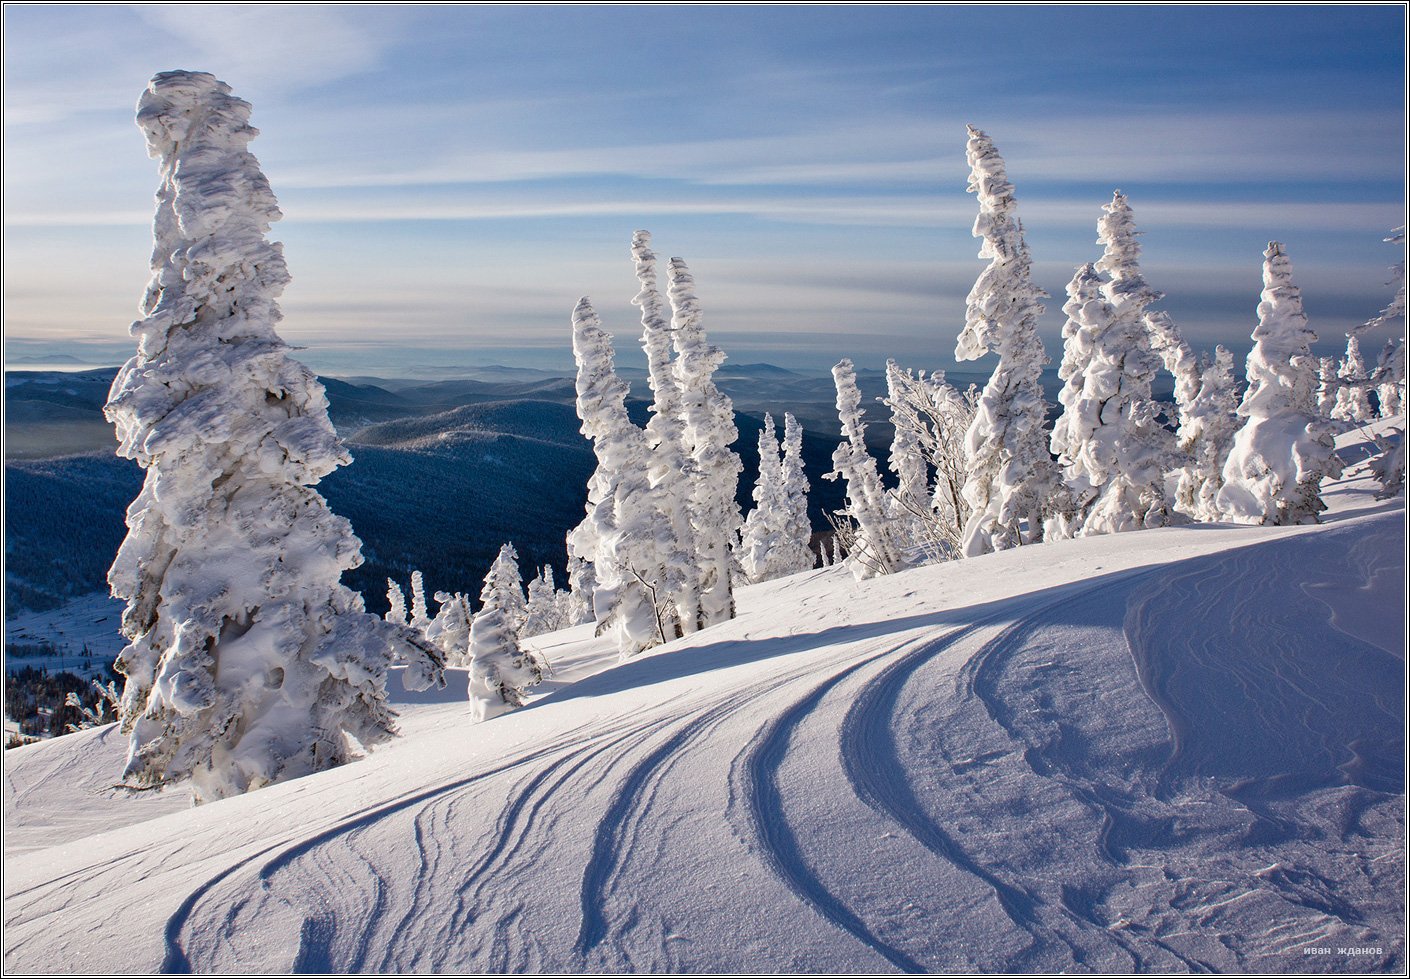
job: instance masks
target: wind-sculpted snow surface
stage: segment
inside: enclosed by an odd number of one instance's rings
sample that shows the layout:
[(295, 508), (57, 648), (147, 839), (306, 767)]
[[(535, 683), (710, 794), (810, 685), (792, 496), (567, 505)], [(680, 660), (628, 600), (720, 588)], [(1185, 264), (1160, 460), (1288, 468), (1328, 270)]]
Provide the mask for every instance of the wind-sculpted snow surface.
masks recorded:
[[(555, 667), (526, 707), (471, 729), (461, 697), (397, 694), (405, 738), (357, 764), (181, 813), (85, 787), (81, 767), (121, 746), (101, 729), (6, 753), (6, 834), (5, 965), (11, 971), (433, 972), (1396, 971), (1404, 966), (1403, 502), (1377, 502), (1358, 468), (1328, 491), (1324, 525), (1174, 528), (1028, 547), (859, 582), (838, 567), (741, 588), (739, 618), (617, 663), (615, 645), (585, 627), (528, 639)], [(72, 819), (87, 799), (97, 806), (87, 838)], [(111, 896), (120, 884), (129, 913), (112, 914)]]

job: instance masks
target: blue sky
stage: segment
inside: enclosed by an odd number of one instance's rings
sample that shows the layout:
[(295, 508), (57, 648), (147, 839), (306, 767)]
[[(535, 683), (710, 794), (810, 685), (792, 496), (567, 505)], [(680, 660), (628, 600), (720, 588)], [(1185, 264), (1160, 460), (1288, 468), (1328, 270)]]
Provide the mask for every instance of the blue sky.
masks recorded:
[(911, 367), (950, 367), (966, 294), (980, 268), (963, 150), (966, 122), (988, 130), (1008, 162), (1040, 282), (1054, 297), (1041, 325), (1051, 358), (1060, 356), (1061, 293), (1075, 266), (1098, 257), (1094, 225), (1114, 187), (1127, 192), (1144, 233), (1144, 271), (1195, 346), (1247, 349), (1266, 241), (1283, 240), (1326, 352), (1389, 299), (1387, 267), (1399, 257), (1381, 238), (1404, 219), (1404, 10), (1400, 5), (1315, 7), (640, 7), (36, 6), (5, 7), (5, 330), (8, 361), (59, 351), (95, 361), (122, 359), (147, 273), (155, 168), (132, 121), (133, 104), (153, 72), (181, 67), (211, 71), (254, 105), (258, 155), (287, 216), (276, 228), (292, 270), (282, 331), (316, 370), (384, 374), (426, 364), (570, 365), (569, 314), (578, 295), (592, 295), (626, 363), (636, 358), (630, 233), (650, 228), (659, 254), (684, 256), (695, 273), (710, 335), (737, 361), (824, 368), (845, 355), (873, 367), (892, 355)]

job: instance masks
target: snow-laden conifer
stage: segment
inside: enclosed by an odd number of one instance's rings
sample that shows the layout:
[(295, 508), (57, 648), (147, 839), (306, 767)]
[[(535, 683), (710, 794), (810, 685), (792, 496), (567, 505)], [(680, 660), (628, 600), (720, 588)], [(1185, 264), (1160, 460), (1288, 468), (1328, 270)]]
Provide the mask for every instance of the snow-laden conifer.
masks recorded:
[(138, 352), (117, 374), (105, 410), (121, 442), (118, 452), (146, 469), (145, 485), (127, 513), (129, 532), (108, 575), (114, 595), (126, 601), (122, 629), (129, 642), (115, 664), (124, 676), (123, 729), (130, 739), (125, 776), (130, 784), (152, 786), (190, 777), (197, 802), (216, 799), (340, 764), (350, 758), (350, 737), (365, 746), (384, 741), (395, 730), (385, 691), (386, 667), (400, 653), (409, 659), (421, 655), (398, 627), (366, 612), (360, 595), (340, 584), (341, 573), (361, 563), (360, 542), (313, 487), (322, 477), (351, 461), (329, 421), (324, 388), (278, 336), (279, 297), (289, 280), (281, 248), (266, 237), (280, 215), (272, 190), (248, 147), (250, 106), (209, 74), (179, 70), (156, 75), (138, 102), (137, 120), (152, 156), (161, 160), (150, 280), (133, 333)]
[[(1406, 319), (1405, 259), (1392, 266), (1392, 284), (1396, 290), (1391, 302), (1379, 314), (1366, 324), (1367, 329), (1389, 328), (1395, 330), (1398, 324), (1400, 337), (1392, 336), (1385, 346), (1370, 380), (1377, 390), (1380, 417), (1393, 417), (1404, 412), (1406, 376), (1404, 327)], [(1403, 254), (1405, 243), (1405, 230), (1402, 226), (1384, 240), (1398, 247)]]
[(666, 575), (663, 583), (676, 611), (676, 620), (683, 632), (689, 633), (704, 624), (700, 606), (700, 575), (696, 565), (697, 551), (696, 535), (691, 518), (693, 495), (704, 490), (700, 484), (704, 475), (687, 449), (685, 417), (680, 384), (672, 363), (673, 329), (658, 285), (655, 254), (650, 250), (651, 233), (639, 229), (633, 236), (631, 251), (640, 290), (631, 302), (641, 308), (642, 344), (648, 364), (648, 382), (654, 397), (646, 429), (649, 452), (649, 475), (671, 534), (661, 542)]
[(1315, 403), (1319, 413), (1330, 419), (1337, 402), (1341, 381), (1337, 371), (1337, 363), (1335, 357), (1323, 357), (1318, 360), (1317, 373), (1318, 384), (1315, 395)]
[(758, 437), (758, 476), (752, 492), (754, 507), (746, 517), (742, 530), (739, 550), (741, 565), (748, 581), (758, 583), (792, 572), (780, 570), (773, 561), (783, 539), (782, 457), (772, 416), (766, 413), (763, 426)]
[[(1125, 195), (1116, 191), (1098, 223), (1098, 241), (1105, 249), (1095, 268), (1105, 276), (1101, 289), (1112, 311), (1112, 325), (1098, 337), (1097, 392), (1112, 384), (1112, 396), (1101, 409), (1102, 424), (1108, 424), (1114, 407), (1119, 406), (1119, 420), (1113, 419), (1122, 433), (1116, 438), (1108, 476), (1081, 529), (1084, 536), (1169, 524), (1174, 513), (1165, 492), (1164, 473), (1174, 462), (1172, 437), (1160, 423), (1161, 406), (1152, 398), (1152, 384), (1162, 361), (1151, 341), (1153, 327), (1161, 332), (1162, 343), (1172, 345), (1172, 363), (1188, 359), (1167, 317), (1150, 314), (1148, 307), (1162, 296), (1148, 285), (1139, 266), (1140, 249), (1133, 214)], [(1190, 368), (1184, 364), (1178, 382), (1189, 398)]]
[(1341, 382), (1337, 391), (1336, 400), (1330, 411), (1330, 417), (1335, 420), (1352, 423), (1360, 423), (1368, 421), (1375, 417), (1369, 396), (1371, 386), (1360, 347), (1358, 334), (1353, 332), (1347, 334), (1347, 344), (1344, 357), (1338, 366), (1337, 375)]
[(976, 406), (975, 418), (966, 435), (966, 482), (963, 495), (971, 510), (961, 547), (968, 557), (1041, 539), (1045, 505), (1056, 482), (1044, 430), (1046, 407), (1040, 383), (1041, 370), (1047, 361), (1036, 329), (1043, 293), (1032, 281), (1030, 255), (1016, 213), (1016, 201), (1002, 160), (987, 134), (970, 126), (967, 150), (971, 173), (968, 189), (977, 195), (980, 210), (972, 233), (984, 241), (978, 256), (992, 260), (973, 286), (967, 301), (966, 322), (956, 347), (956, 360), (973, 360), (993, 351), (1000, 359)]
[(468, 642), (470, 673), (468, 694), (476, 720), (483, 721), (520, 706), (524, 703), (528, 689), (541, 681), (547, 666), (539, 657), (520, 642), (514, 610), (504, 604), (513, 597), (505, 586), (504, 568), (497, 563), (486, 575), (480, 598), (482, 607), (475, 615), (468, 629)]
[(410, 625), (409, 621), (404, 592), (398, 583), (389, 577), (387, 583), (387, 596), (389, 608), (384, 617), (387, 621), (395, 624), (405, 626)]
[[(512, 543), (505, 543), (501, 547), (484, 580), (485, 591), (493, 590), (496, 596), (495, 604), (506, 613), (508, 624), (517, 631), (522, 627), (526, 614), (526, 598), (518, 562), (518, 554)], [(486, 601), (482, 593), (481, 602)]]
[(1220, 520), (1220, 514), (1216, 502), (1218, 493), (1223, 484), (1223, 470), (1239, 424), (1237, 411), (1239, 399), (1234, 377), (1232, 353), (1221, 345), (1216, 347), (1214, 358), (1203, 366), (1199, 391), (1187, 408), (1178, 434), (1183, 452), (1189, 460), (1179, 473), (1176, 500), (1177, 509), (1193, 519), (1206, 522)]
[(702, 326), (702, 311), (691, 274), (682, 258), (671, 258), (668, 273), (674, 349), (677, 355), (673, 369), (680, 400), (683, 444), (698, 473), (692, 481), (690, 514), (694, 533), (701, 627), (734, 618), (733, 580), (736, 560), (733, 550), (743, 520), (735, 497), (742, 465), (737, 454), (729, 448), (738, 436), (731, 399), (718, 389), (712, 377), (725, 358), (723, 351), (709, 343)]
[(861, 398), (852, 361), (843, 358), (832, 370), (837, 394), (837, 408), (843, 438), (833, 455), (833, 469), (824, 479), (843, 479), (846, 487), (846, 499), (840, 531), (852, 530), (847, 559), (850, 569), (858, 579), (893, 573), (904, 565), (903, 557), (875, 460), (867, 451)]
[(593, 621), (594, 617), (593, 599), (596, 588), (596, 575), (591, 562), (575, 555), (570, 555), (567, 567), (569, 590), (560, 594), (561, 617), (565, 626), (574, 626)]
[(1320, 415), (1315, 405), (1316, 361), (1309, 350), (1317, 335), (1308, 326), (1299, 290), (1292, 280), (1291, 264), (1280, 242), (1270, 242), (1265, 253), (1259, 321), (1252, 334), (1254, 345), (1246, 361), (1247, 388), (1237, 412), (1244, 421), (1236, 436), (1224, 470), (1224, 484), (1217, 496), (1218, 509), (1227, 518), (1243, 523), (1286, 524), (1313, 522), (1325, 507), (1319, 493), (1322, 479), (1339, 475), (1342, 467), (1334, 453), (1333, 426)]
[(802, 449), (802, 428), (792, 414), (786, 411), (780, 481), (780, 490), (783, 512), (781, 538), (777, 549), (776, 562), (781, 574), (792, 574), (813, 569), (814, 558), (809, 546), (812, 530), (808, 512), (809, 485), (804, 468)]
[(412, 594), (412, 602), (410, 614), (410, 625), (424, 632), (430, 623), (431, 619), (427, 605), (422, 571), (416, 570), (411, 573), (410, 581)]
[(553, 568), (546, 564), (540, 572), (527, 586), (527, 599), (524, 622), (520, 630), (521, 639), (559, 630), (567, 624), (562, 618), (562, 604), (555, 586)]
[(933, 520), (931, 510), (931, 491), (927, 464), (923, 452), (924, 426), (918, 411), (910, 410), (907, 397), (915, 383), (910, 371), (903, 371), (894, 359), (888, 359), (886, 367), (887, 395), (883, 401), (890, 409), (893, 434), (887, 466), (897, 479), (897, 486), (888, 495), (887, 504), (892, 524), (900, 538), (908, 544), (920, 546), (933, 545), (930, 539)]
[(629, 386), (615, 374), (610, 336), (603, 330), (588, 298), (581, 299), (573, 314), (573, 342), (577, 371), (577, 406), (583, 433), (591, 440), (599, 464), (590, 489), (587, 518), (573, 534), (574, 554), (584, 558), (586, 543), (592, 547), (594, 617), (602, 630), (612, 632), (624, 656), (669, 640), (681, 633), (674, 607), (665, 588), (666, 572), (662, 541), (670, 536), (656, 490), (650, 482), (648, 457), (649, 449), (645, 433), (630, 421), (624, 404)]
[(435, 593), (434, 597), (438, 605), (437, 615), (428, 623), (424, 634), (426, 639), (440, 651), (448, 667), (463, 667), (469, 664), (470, 652), (469, 648), (470, 628), (472, 616), (468, 596), (461, 593), (449, 593), (441, 591)]

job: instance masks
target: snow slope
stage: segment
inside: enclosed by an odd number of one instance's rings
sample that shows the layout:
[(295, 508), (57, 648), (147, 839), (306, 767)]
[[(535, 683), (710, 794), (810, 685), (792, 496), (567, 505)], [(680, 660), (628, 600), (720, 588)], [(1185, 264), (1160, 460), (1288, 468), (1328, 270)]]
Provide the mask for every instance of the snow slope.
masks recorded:
[(353, 765), (191, 810), (178, 792), (129, 798), (105, 788), (120, 766), (121, 740), (104, 728), (5, 753), (5, 964), (7, 971), (936, 971), (945, 970), (1392, 971), (1404, 968), (1404, 501), (1377, 503), (1358, 468), (1332, 491), (1324, 525), (1286, 528), (1179, 527), (1022, 548), (857, 583), (841, 568), (794, 576), (741, 590), (741, 617), (619, 664), (588, 627), (539, 638), (556, 671), (549, 690), (521, 711), (475, 726), (456, 687), (424, 702), (402, 694), (402, 739)]

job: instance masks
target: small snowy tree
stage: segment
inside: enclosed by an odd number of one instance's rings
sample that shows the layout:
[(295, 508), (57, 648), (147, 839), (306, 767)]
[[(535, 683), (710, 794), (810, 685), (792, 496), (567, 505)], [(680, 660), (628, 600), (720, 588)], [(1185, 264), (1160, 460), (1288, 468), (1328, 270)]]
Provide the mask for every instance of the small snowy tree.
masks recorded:
[(592, 563), (579, 556), (569, 556), (567, 568), (570, 590), (560, 594), (561, 616), (565, 626), (574, 626), (593, 621), (594, 615), (593, 600), (596, 588), (596, 577)]
[(266, 237), (281, 212), (248, 144), (257, 133), (249, 124), (250, 106), (208, 73), (177, 71), (155, 75), (138, 104), (137, 121), (160, 168), (151, 279), (134, 332), (139, 351), (117, 374), (104, 412), (117, 429), (120, 454), (146, 469), (145, 486), (128, 511), (128, 532), (108, 576), (115, 596), (126, 601), (122, 629), (129, 642), (115, 665), (126, 678), (122, 699), (123, 728), (130, 738), (125, 776), (133, 785), (154, 786), (189, 777), (197, 802), (217, 799), (341, 764), (350, 758), (353, 744), (375, 745), (395, 732), (385, 689), (387, 667), (399, 652), (409, 659), (422, 655), (400, 628), (366, 612), (360, 595), (340, 584), (341, 574), (361, 563), (360, 542), (313, 488), (322, 477), (351, 461), (330, 423), (323, 387), (278, 337), (278, 298), (289, 279), (281, 248)]
[(411, 577), (412, 603), (410, 615), (410, 625), (424, 632), (429, 626), (431, 619), (427, 606), (425, 592), (423, 574), (417, 570), (412, 572)]
[(833, 471), (825, 475), (825, 479), (844, 479), (846, 488), (846, 501), (838, 531), (852, 530), (847, 559), (854, 576), (860, 579), (896, 572), (904, 565), (875, 460), (868, 452), (864, 439), (865, 428), (861, 399), (852, 362), (845, 358), (832, 369), (837, 395), (837, 407), (843, 438), (833, 455)]
[(558, 599), (559, 595), (555, 587), (553, 568), (545, 564), (540, 573), (527, 585), (527, 600), (524, 623), (519, 632), (522, 639), (558, 630), (566, 625), (561, 616), (562, 604)]
[(1315, 408), (1316, 362), (1309, 349), (1317, 339), (1307, 322), (1299, 290), (1292, 280), (1291, 265), (1280, 242), (1270, 242), (1265, 254), (1259, 321), (1253, 332), (1254, 345), (1245, 364), (1248, 386), (1237, 413), (1245, 420), (1236, 435), (1224, 471), (1224, 485), (1217, 494), (1218, 510), (1231, 520), (1257, 524), (1289, 524), (1314, 522), (1325, 507), (1320, 495), (1321, 480), (1339, 475), (1342, 468), (1334, 452), (1333, 428)]
[(776, 550), (776, 565), (784, 575), (810, 570), (814, 567), (814, 557), (809, 548), (812, 532), (808, 511), (809, 486), (802, 458), (802, 428), (791, 413), (785, 413), (784, 437), (780, 481), (780, 492), (782, 503), (781, 539)]
[(1318, 382), (1315, 397), (1316, 408), (1325, 417), (1330, 418), (1337, 403), (1341, 381), (1338, 375), (1336, 359), (1332, 357), (1323, 357), (1318, 360), (1317, 374)]
[[(501, 548), (484, 580), (486, 590), (493, 589), (495, 593), (495, 604), (505, 612), (507, 622), (517, 632), (521, 628), (526, 616), (526, 599), (520, 570), (517, 563), (518, 555), (512, 543), (504, 543)], [(481, 602), (486, 601), (482, 593)]]
[(661, 541), (669, 537), (658, 490), (650, 484), (647, 435), (630, 421), (624, 404), (629, 386), (615, 374), (610, 336), (603, 330), (588, 298), (581, 299), (573, 313), (574, 353), (577, 364), (577, 406), (583, 433), (590, 438), (599, 464), (590, 487), (587, 519), (572, 533), (572, 552), (579, 557), (592, 553), (594, 615), (600, 629), (612, 631), (624, 656), (675, 638), (682, 633), (665, 585), (667, 575)]
[(389, 577), (387, 583), (387, 596), (389, 608), (384, 617), (388, 622), (398, 625), (405, 626), (410, 626), (404, 593), (399, 584)]
[(427, 640), (440, 651), (447, 666), (462, 667), (469, 665), (470, 652), (469, 647), (471, 616), (469, 600), (465, 594), (457, 593), (437, 592), (434, 597), (438, 605), (437, 614), (428, 624), (424, 634)]
[(1376, 387), (1379, 404), (1380, 417), (1394, 417), (1404, 412), (1406, 378), (1405, 349), (1404, 338), (1388, 341), (1379, 358), (1377, 367), (1372, 379)]
[(883, 401), (890, 409), (893, 434), (888, 460), (888, 468), (896, 476), (897, 486), (886, 498), (890, 518), (899, 538), (910, 545), (921, 547), (931, 561), (939, 558), (938, 543), (933, 537), (929, 473), (923, 449), (924, 427), (919, 411), (909, 410), (908, 395), (916, 385), (910, 371), (903, 371), (893, 359), (888, 359), (886, 368), (887, 394)]
[(971, 173), (968, 189), (978, 197), (979, 213), (972, 233), (984, 241), (978, 256), (991, 260), (968, 295), (965, 326), (959, 337), (955, 357), (961, 361), (973, 360), (994, 351), (1000, 359), (980, 396), (973, 421), (966, 435), (966, 480), (963, 496), (971, 509), (961, 549), (968, 557), (1041, 539), (1046, 504), (1056, 481), (1043, 430), (1047, 407), (1039, 381), (1046, 360), (1036, 327), (1044, 294), (1032, 281), (1030, 255), (1016, 213), (1016, 201), (1003, 161), (987, 134), (970, 126), (967, 152)]
[(1341, 381), (1330, 415), (1333, 420), (1355, 423), (1367, 422), (1375, 416), (1369, 398), (1370, 385), (1361, 351), (1357, 333), (1348, 333), (1345, 355), (1338, 368), (1337, 375)]
[(512, 622), (513, 613), (499, 604), (506, 594), (501, 581), (491, 581), (492, 572), (486, 578), (481, 596), (482, 608), (474, 617), (469, 629), (470, 674), (468, 694), (476, 720), (483, 721), (523, 705), (529, 688), (540, 682), (546, 670), (546, 663), (521, 643)]
[(758, 437), (759, 469), (752, 495), (755, 505), (746, 518), (743, 526), (739, 551), (743, 571), (750, 582), (761, 582), (792, 572), (776, 567), (775, 560), (783, 540), (782, 458), (772, 416), (766, 413), (763, 426)]
[(673, 314), (671, 322), (676, 358), (673, 368), (680, 399), (683, 443), (698, 473), (692, 481), (690, 512), (694, 532), (701, 627), (712, 625), (735, 617), (733, 582), (736, 560), (733, 550), (743, 520), (735, 497), (742, 465), (737, 454), (729, 448), (738, 436), (731, 399), (717, 389), (712, 376), (726, 357), (722, 350), (709, 343), (702, 326), (702, 314), (691, 274), (682, 258), (670, 259), (668, 297)]
[(1175, 507), (1194, 520), (1209, 522), (1221, 519), (1216, 500), (1223, 483), (1223, 470), (1239, 424), (1237, 411), (1239, 400), (1234, 378), (1232, 353), (1221, 345), (1216, 347), (1215, 356), (1202, 370), (1199, 391), (1186, 410), (1178, 434), (1182, 449), (1189, 460), (1180, 472)]

